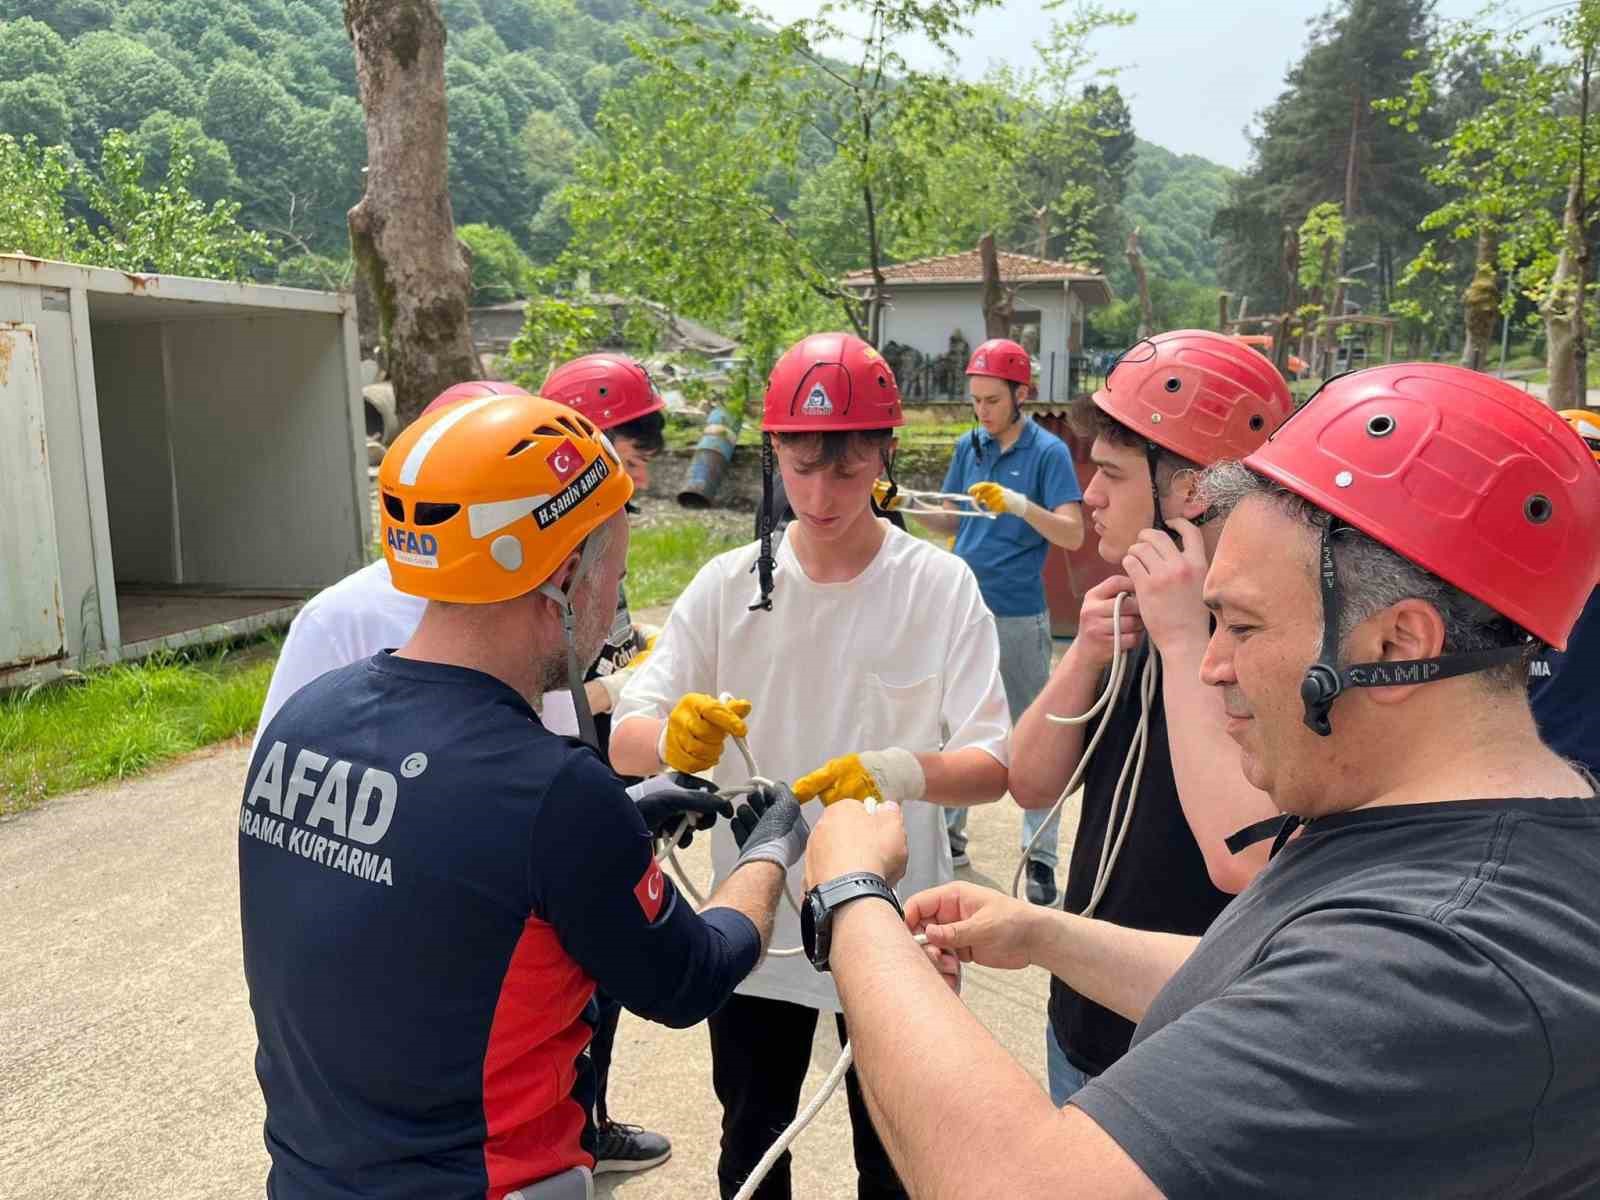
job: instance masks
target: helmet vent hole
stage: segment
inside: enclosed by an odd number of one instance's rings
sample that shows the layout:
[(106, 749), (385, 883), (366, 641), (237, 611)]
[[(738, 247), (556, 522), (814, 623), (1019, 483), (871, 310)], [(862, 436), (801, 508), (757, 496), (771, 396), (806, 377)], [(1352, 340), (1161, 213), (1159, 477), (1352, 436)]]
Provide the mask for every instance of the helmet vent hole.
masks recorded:
[(1387, 414), (1377, 414), (1367, 420), (1366, 429), (1369, 435), (1376, 438), (1386, 437), (1396, 429), (1396, 423), (1393, 417)]
[(532, 440), (526, 438), (521, 440), (508, 450), (506, 457), (514, 457), (527, 449), (534, 444)]
[(1249, 417), (1248, 426), (1253, 431), (1258, 432), (1265, 426), (1265, 419), (1261, 414), (1256, 414)]
[(415, 524), (421, 527), (440, 525), (453, 517), (460, 511), (460, 505), (456, 503), (418, 502), (415, 506)]
[(1526, 500), (1524, 506), (1524, 514), (1528, 521), (1536, 525), (1548, 522), (1554, 514), (1554, 505), (1548, 497), (1539, 493), (1535, 493)]
[(1165, 390), (1170, 393), (1174, 393), (1180, 390), (1182, 386), (1181, 380), (1177, 377), (1168, 377), (1165, 383)]
[(397, 496), (384, 492), (382, 498), (383, 504), (386, 511), (393, 520), (402, 523), (406, 520), (403, 503)]

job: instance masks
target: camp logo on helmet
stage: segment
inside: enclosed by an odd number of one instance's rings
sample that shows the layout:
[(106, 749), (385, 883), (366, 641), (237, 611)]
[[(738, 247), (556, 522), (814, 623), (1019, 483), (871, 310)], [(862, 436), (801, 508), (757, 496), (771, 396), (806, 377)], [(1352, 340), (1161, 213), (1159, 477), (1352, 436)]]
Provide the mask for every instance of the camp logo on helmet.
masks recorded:
[(815, 415), (832, 415), (834, 411), (834, 406), (826, 390), (821, 383), (816, 383), (812, 388), (802, 406), (802, 412)]
[(410, 566), (435, 569), (439, 566), (437, 554), (438, 550), (437, 540), (433, 535), (424, 533), (419, 535), (412, 531), (391, 526), (386, 529), (386, 542), (396, 562)]
[(976, 370), (983, 370), (987, 369), (987, 358), (985, 354), (980, 353), (972, 359), (971, 369)]
[[(607, 478), (611, 472), (604, 456), (600, 456), (566, 489), (534, 510), (533, 515), (539, 529), (544, 530), (568, 513)], [(577, 457), (577, 450), (573, 447), (570, 451), (573, 457)], [(559, 448), (552, 456), (552, 460), (562, 452)], [(572, 447), (570, 441), (563, 446)]]
[(583, 457), (570, 439), (566, 439), (546, 458), (547, 464), (563, 484), (569, 482), (583, 468)]

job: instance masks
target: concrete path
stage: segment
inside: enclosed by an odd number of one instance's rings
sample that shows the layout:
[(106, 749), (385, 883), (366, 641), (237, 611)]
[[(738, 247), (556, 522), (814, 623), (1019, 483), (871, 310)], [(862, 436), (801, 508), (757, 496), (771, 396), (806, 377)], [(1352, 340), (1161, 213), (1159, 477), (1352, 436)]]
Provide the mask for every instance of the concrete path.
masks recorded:
[[(260, 1196), (267, 1166), (261, 1138), (263, 1108), (252, 1070), (254, 1036), (240, 962), (235, 841), (246, 746), (234, 745), (199, 753), (168, 769), (123, 784), (75, 793), (0, 826), (0, 1194), (8, 1200), (58, 1200), (63, 1197), (198, 1198)], [(636, 1177), (603, 1176), (598, 1194), (629, 1200), (704, 1200), (715, 1195), (714, 1169), (719, 1112), (710, 1087), (708, 1046), (703, 1028), (676, 1032), (623, 1016), (610, 1091), (615, 1118), (645, 1124), (672, 1137), (676, 1153), (667, 1165)], [(1041, 1082), (1046, 978), (1041, 972), (996, 972), (974, 967), (968, 974), (964, 997), (983, 1021)], [(795, 1146), (796, 1195), (803, 1198), (854, 1196), (847, 1113), (840, 1095)], [(1016, 863), (1020, 812), (1008, 801), (975, 811), (971, 824), (972, 879), (1005, 888)], [(805, 1094), (810, 1095), (838, 1054), (830, 1022), (821, 1022)], [(685, 856), (698, 882), (709, 880), (709, 860), (699, 844)]]

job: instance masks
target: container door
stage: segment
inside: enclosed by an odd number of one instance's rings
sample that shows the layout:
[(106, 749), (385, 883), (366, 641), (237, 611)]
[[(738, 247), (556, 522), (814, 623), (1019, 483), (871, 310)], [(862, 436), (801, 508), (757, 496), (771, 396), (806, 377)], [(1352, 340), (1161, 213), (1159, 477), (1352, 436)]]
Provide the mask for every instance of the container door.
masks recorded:
[(46, 438), (44, 405), (35, 325), (0, 321), (0, 668), (60, 658), (64, 653), (64, 624), (59, 564)]

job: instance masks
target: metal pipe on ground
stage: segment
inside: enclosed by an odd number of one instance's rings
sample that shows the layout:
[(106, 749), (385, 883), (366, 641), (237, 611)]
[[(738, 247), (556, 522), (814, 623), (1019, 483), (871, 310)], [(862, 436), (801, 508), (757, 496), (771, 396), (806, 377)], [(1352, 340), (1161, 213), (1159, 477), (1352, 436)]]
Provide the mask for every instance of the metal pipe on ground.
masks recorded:
[(734, 452), (739, 434), (741, 418), (722, 406), (717, 406), (710, 411), (690, 464), (689, 474), (677, 497), (679, 504), (687, 508), (702, 509), (709, 507), (715, 498)]

